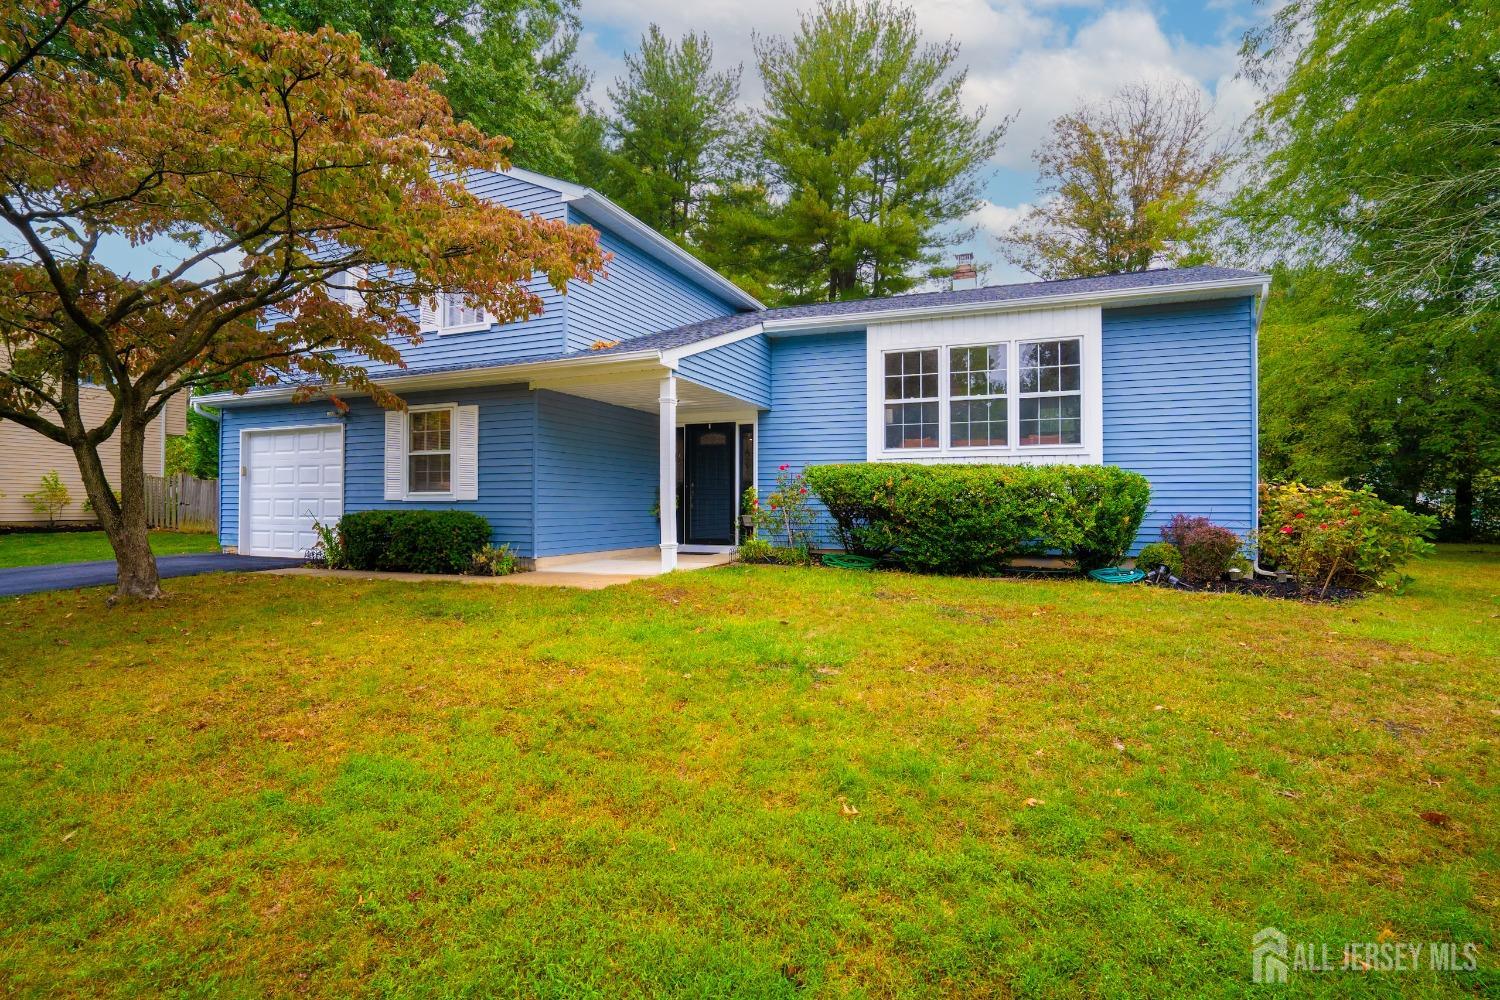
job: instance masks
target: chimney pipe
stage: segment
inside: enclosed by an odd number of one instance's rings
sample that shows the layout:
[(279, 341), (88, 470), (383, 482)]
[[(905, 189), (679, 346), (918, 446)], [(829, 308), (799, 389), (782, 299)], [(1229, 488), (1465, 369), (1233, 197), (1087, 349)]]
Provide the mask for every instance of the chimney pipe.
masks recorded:
[(955, 255), (955, 266), (951, 281), (951, 288), (956, 291), (958, 290), (973, 289), (978, 287), (978, 272), (974, 262), (974, 255), (970, 253), (960, 253)]

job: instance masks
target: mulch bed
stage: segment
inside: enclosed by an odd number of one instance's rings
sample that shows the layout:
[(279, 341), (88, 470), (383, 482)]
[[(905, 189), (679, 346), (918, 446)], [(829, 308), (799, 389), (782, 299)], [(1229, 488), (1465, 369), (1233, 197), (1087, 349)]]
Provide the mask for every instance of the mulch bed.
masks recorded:
[(1306, 588), (1294, 580), (1280, 582), (1274, 579), (1259, 578), (1252, 580), (1230, 581), (1217, 581), (1197, 586), (1181, 581), (1174, 582), (1169, 579), (1156, 579), (1153, 573), (1143, 583), (1150, 585), (1193, 592), (1222, 593), (1237, 593), (1252, 596), (1320, 603), (1337, 603), (1362, 596), (1361, 592), (1350, 588), (1331, 586), (1325, 592), (1318, 588)]

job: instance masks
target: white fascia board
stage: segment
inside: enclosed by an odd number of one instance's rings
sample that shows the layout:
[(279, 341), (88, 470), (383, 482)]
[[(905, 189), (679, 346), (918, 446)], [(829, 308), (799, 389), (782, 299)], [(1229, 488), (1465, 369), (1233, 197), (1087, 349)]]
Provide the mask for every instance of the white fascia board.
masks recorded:
[(1257, 276), (1219, 281), (1186, 283), (1175, 285), (1029, 297), (1017, 299), (953, 303), (925, 307), (885, 309), (858, 313), (764, 320), (762, 326), (767, 335), (787, 335), (858, 330), (877, 323), (971, 314), (1041, 309), (1062, 306), (1096, 305), (1102, 308), (1225, 297), (1223, 293), (1253, 293), (1262, 300), (1269, 289), (1269, 277)]
[(564, 195), (564, 200), (579, 207), (586, 214), (613, 227), (618, 234), (650, 255), (689, 275), (715, 291), (723, 298), (750, 311), (759, 311), (766, 308), (763, 304), (713, 269), (596, 191), (584, 188), (584, 193), (576, 196)]
[[(448, 388), (526, 382), (539, 375), (554, 373), (582, 374), (608, 366), (654, 371), (662, 365), (661, 351), (648, 350), (609, 354), (598, 357), (582, 357), (518, 364), (469, 368), (446, 372), (408, 374), (374, 379), (377, 384), (394, 392), (409, 392)], [(248, 406), (290, 401), (302, 386), (291, 386), (238, 395), (229, 391), (198, 397), (204, 404), (220, 407)], [(348, 390), (347, 395), (364, 395)]]
[(755, 323), (747, 327), (683, 346), (661, 351), (662, 364), (675, 369), (684, 358), (719, 347), (731, 344), (759, 335), (764, 332), (762, 323)]

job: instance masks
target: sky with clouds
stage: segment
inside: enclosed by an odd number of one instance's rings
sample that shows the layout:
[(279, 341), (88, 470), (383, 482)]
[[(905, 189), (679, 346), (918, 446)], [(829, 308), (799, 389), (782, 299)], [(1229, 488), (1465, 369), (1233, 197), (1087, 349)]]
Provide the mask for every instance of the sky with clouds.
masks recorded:
[[(1215, 103), (1217, 117), (1226, 129), (1239, 124), (1254, 106), (1255, 90), (1237, 76), (1239, 43), (1245, 31), (1265, 15), (1267, 7), (1249, 0), (910, 0), (923, 33), (936, 40), (952, 38), (961, 44), (960, 62), (969, 66), (966, 100), (996, 119), (1013, 113), (1018, 115), (990, 169), (985, 203), (975, 217), (981, 231), (971, 248), (981, 260), (994, 264), (988, 282), (1024, 278), (997, 255), (992, 235), (1015, 221), (1036, 195), (1036, 172), (1031, 158), (1052, 119), (1085, 101), (1104, 99), (1124, 83), (1139, 80), (1180, 81), (1196, 87)], [(758, 104), (761, 90), (753, 59), (752, 36), (793, 33), (808, 0), (581, 0), (582, 33), (579, 56), (594, 74), (594, 97), (602, 102), (609, 83), (622, 72), (624, 52), (634, 48), (647, 25), (655, 21), (672, 37), (698, 30), (712, 37), (720, 67), (744, 64), (743, 99)]]

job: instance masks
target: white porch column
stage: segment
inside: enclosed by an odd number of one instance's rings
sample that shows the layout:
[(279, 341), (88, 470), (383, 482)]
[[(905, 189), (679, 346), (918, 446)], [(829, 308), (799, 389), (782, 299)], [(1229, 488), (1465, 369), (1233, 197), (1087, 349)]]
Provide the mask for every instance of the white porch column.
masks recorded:
[(677, 480), (676, 457), (677, 385), (675, 375), (662, 379), (659, 400), (659, 492), (661, 568), (663, 572), (669, 572), (677, 568)]

